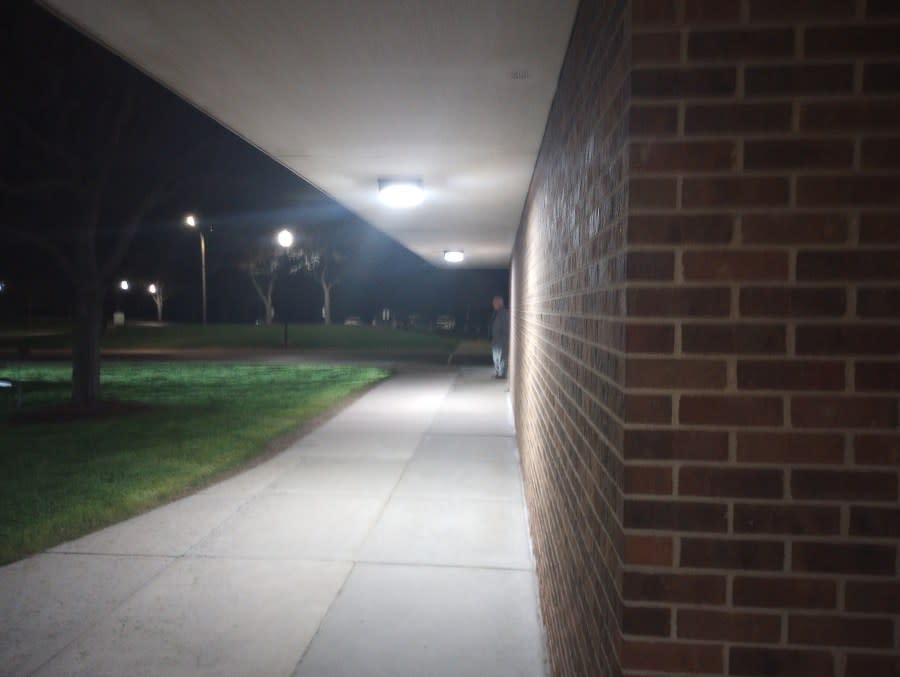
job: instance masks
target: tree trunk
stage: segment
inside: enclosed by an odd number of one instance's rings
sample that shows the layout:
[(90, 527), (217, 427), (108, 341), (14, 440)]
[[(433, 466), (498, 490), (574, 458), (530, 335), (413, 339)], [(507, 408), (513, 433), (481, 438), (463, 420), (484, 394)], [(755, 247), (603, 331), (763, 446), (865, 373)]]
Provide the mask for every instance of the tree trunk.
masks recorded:
[(331, 286), (322, 282), (323, 294), (323, 300), (324, 322), (325, 325), (331, 325), (331, 318), (330, 295)]
[(274, 309), (271, 297), (264, 299), (265, 311), (265, 325), (271, 325), (273, 321), (274, 317)]
[(77, 291), (75, 321), (73, 330), (72, 377), (72, 402), (79, 404), (91, 404), (100, 398), (100, 341), (103, 318), (103, 294), (101, 286), (97, 286), (82, 288)]
[(156, 305), (157, 313), (157, 321), (162, 323), (163, 309), (163, 301), (160, 297), (160, 299), (154, 299)]

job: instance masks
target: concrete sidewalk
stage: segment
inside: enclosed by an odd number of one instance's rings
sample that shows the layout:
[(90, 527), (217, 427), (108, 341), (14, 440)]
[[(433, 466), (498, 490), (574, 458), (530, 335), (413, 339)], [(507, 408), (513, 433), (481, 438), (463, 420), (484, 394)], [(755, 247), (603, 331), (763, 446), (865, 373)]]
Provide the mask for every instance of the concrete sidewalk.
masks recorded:
[(379, 386), (283, 453), (258, 466), (192, 496), (0, 570), (0, 675), (298, 675), (303, 677), (545, 675), (543, 645), (518, 462), (504, 384), (492, 381), (489, 368), (406, 372)]

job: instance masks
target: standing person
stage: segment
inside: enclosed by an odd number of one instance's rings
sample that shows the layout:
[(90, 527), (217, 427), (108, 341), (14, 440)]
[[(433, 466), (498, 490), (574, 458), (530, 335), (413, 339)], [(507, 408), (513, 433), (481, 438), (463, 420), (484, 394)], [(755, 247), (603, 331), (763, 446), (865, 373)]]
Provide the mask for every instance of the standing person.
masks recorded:
[(507, 362), (509, 350), (509, 312), (504, 306), (504, 302), (502, 296), (495, 296), (491, 302), (494, 310), (490, 324), (490, 332), (493, 361), (495, 370), (494, 379), (500, 379), (506, 378)]

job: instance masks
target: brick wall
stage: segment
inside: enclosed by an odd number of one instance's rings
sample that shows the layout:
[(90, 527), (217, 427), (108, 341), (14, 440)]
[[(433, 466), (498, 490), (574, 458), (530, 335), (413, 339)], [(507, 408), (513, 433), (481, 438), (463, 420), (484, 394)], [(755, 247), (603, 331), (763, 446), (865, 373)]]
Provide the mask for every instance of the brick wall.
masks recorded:
[[(865, 677), (900, 675), (900, 511), (898, 505), (900, 354), (900, 1), (887, 0), (584, 0), (539, 159), (513, 258), (514, 395), (553, 671), (560, 675), (783, 675)], [(603, 15), (625, 38), (614, 64), (583, 55), (607, 52), (617, 44), (590, 22)], [(626, 63), (628, 90), (596, 88), (592, 83), (620, 71)], [(627, 127), (611, 125), (607, 110), (627, 110)]]

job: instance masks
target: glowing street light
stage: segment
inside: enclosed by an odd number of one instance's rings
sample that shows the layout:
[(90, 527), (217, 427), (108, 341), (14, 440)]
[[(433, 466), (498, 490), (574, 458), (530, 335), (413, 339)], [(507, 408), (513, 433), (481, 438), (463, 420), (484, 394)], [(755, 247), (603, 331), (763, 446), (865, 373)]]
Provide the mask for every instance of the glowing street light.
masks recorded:
[[(288, 252), (294, 241), (294, 236), (292, 232), (285, 228), (278, 232), (276, 239), (277, 243), (283, 248), (284, 256), (284, 263), (287, 264), (288, 260)], [(283, 347), (286, 349), (288, 345), (288, 322), (286, 313), (282, 313), (283, 317)]]
[(124, 279), (119, 282), (119, 289), (123, 291), (127, 291), (130, 289), (130, 285), (128, 281)]
[(148, 286), (147, 290), (151, 295), (157, 293), (157, 286), (152, 283)]
[(201, 263), (202, 285), (202, 321), (205, 326), (207, 323), (207, 294), (206, 273), (205, 238), (202, 229), (198, 226), (198, 222), (196, 218), (193, 214), (188, 214), (185, 218), (184, 224), (191, 228), (196, 228), (200, 237)]

